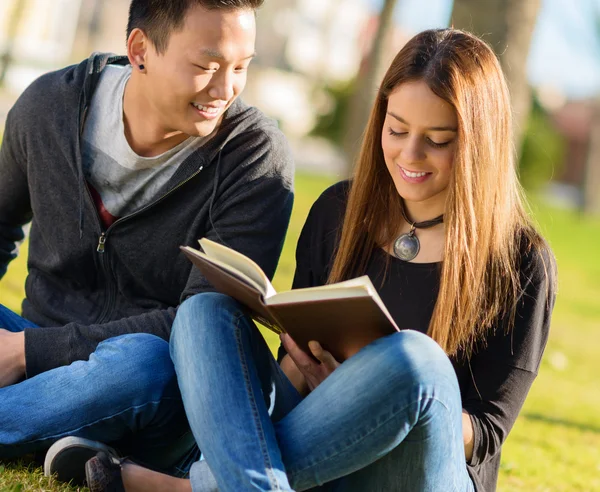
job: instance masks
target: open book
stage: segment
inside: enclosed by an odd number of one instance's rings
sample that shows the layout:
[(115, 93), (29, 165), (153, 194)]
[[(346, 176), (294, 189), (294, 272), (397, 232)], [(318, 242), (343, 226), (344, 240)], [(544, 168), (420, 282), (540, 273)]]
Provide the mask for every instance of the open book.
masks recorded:
[(339, 361), (345, 360), (376, 339), (393, 333), (399, 330), (368, 277), (364, 276), (335, 284), (294, 290), (277, 293), (262, 269), (251, 259), (227, 247), (204, 238), (199, 241), (204, 252), (185, 246), (180, 249), (203, 274), (216, 290), (234, 298), (249, 308), (252, 317), (275, 332), (286, 331), (299, 346), (309, 353), (308, 342), (315, 339)]

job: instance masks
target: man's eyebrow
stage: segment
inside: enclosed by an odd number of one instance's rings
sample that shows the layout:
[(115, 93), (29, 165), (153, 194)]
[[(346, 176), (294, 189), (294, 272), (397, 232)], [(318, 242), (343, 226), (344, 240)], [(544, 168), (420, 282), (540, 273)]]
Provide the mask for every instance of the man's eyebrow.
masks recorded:
[[(457, 128), (455, 127), (429, 127), (431, 128), (427, 128), (427, 130), (432, 131), (444, 131), (457, 132)], [(408, 122), (401, 117), (397, 115), (390, 111), (386, 113), (391, 116), (400, 122), (406, 125), (409, 125)]]
[[(225, 61), (225, 57), (220, 51), (208, 48), (206, 49), (201, 50), (200, 54), (207, 57), (220, 59)], [(241, 60), (245, 60), (253, 58), (256, 56), (256, 52), (255, 52)]]

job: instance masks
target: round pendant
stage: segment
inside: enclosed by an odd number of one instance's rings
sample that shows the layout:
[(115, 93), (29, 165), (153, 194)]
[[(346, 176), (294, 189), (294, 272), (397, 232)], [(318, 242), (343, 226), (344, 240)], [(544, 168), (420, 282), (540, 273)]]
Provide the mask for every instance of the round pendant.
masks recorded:
[(398, 237), (394, 243), (393, 248), (395, 256), (402, 260), (406, 261), (410, 261), (414, 259), (418, 254), (420, 249), (420, 243), (418, 239), (414, 234), (409, 233), (405, 233)]

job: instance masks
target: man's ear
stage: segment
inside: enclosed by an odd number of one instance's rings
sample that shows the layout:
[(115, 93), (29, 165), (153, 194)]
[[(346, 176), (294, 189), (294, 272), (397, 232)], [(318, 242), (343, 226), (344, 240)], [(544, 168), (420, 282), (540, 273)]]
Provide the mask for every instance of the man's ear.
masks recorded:
[(134, 69), (136, 68), (144, 73), (145, 70), (146, 58), (149, 45), (149, 40), (144, 32), (138, 28), (134, 28), (130, 34), (127, 43), (127, 55), (131, 64)]

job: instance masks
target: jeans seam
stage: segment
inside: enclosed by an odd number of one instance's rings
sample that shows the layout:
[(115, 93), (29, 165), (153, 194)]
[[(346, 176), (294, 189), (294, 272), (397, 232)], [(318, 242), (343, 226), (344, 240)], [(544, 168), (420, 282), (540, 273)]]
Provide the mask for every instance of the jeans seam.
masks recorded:
[(133, 409), (138, 409), (150, 404), (159, 404), (165, 401), (175, 401), (180, 399), (172, 397), (166, 397), (161, 399), (147, 402), (141, 405), (137, 405), (131, 406), (119, 412), (106, 417), (101, 418), (81, 426), (74, 429), (62, 432), (48, 436), (26, 441), (20, 442), (19, 445), (24, 444), (33, 444), (45, 441), (51, 439), (56, 439), (71, 435), (80, 430), (97, 424), (104, 421), (117, 417)]
[[(450, 410), (442, 401), (434, 397), (429, 397), (425, 398), (420, 398), (414, 401), (413, 401), (393, 412), (391, 416), (383, 422), (376, 426), (364, 436), (357, 441), (352, 445), (359, 443), (368, 437), (380, 427), (396, 417), (396, 415), (408, 407), (425, 400), (436, 401), (440, 403), (446, 410)], [(287, 470), (288, 474), (292, 476), (302, 472), (314, 466), (319, 465), (325, 461), (334, 458), (341, 453), (337, 450), (335, 453), (316, 461), (296, 470)], [(455, 482), (455, 490), (457, 490)], [(344, 451), (348, 448), (346, 447)]]
[(259, 443), (262, 456), (265, 463), (268, 477), (271, 485), (277, 488), (273, 490), (282, 490), (278, 482), (272, 472), (272, 465), (265, 441), (264, 430), (260, 421), (259, 413), (256, 404), (255, 396), (249, 375), (247, 361), (244, 353), (242, 349), (242, 345), (241, 338), (242, 334), (239, 326), (240, 320), (244, 318), (244, 314), (239, 314), (235, 320), (236, 328), (235, 333), (239, 358), (242, 364), (243, 374), (245, 385), (249, 395), (249, 403), (251, 408), (253, 419), (259, 434)]

